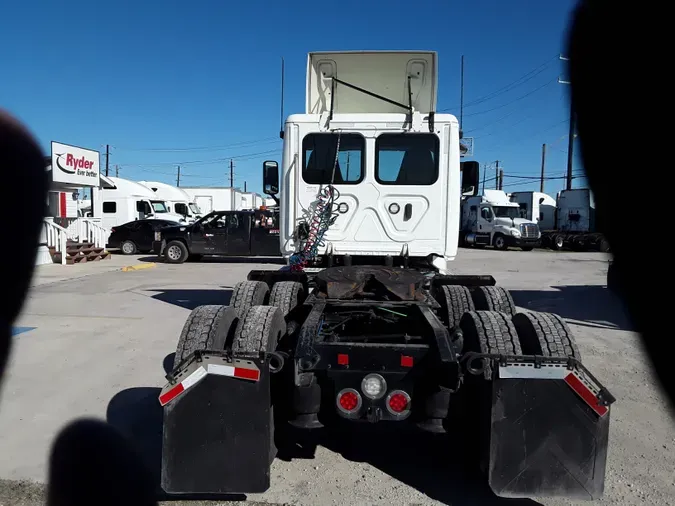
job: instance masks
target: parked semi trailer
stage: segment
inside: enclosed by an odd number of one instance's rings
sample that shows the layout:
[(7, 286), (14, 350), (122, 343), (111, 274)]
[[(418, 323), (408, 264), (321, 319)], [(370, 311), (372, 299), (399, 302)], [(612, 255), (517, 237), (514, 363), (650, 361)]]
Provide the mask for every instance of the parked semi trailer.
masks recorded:
[(461, 170), (458, 120), (450, 114), (436, 114), (437, 58), (435, 51), (309, 53), (306, 112), (286, 118), (281, 176), (276, 161), (263, 163), (264, 190), (280, 204), (280, 249), (288, 264), (279, 270), (252, 271), (234, 287), (229, 305), (200, 306), (191, 312), (179, 337), (174, 367), (159, 398), (164, 410), (161, 487), (169, 494), (221, 494), (265, 492), (270, 485), (270, 467), (279, 446), (298, 434), (321, 434), (324, 428), (346, 425), (348, 431), (360, 422), (406, 426), (435, 434), (450, 460), (476, 461), (496, 495), (510, 497), (555, 496), (597, 498), (603, 493), (612, 396), (583, 364), (572, 333), (562, 318), (551, 313), (517, 312), (510, 294), (489, 275), (464, 275), (448, 272), (458, 248), (461, 193), (472, 193), (479, 184)]
[(609, 244), (605, 236), (597, 231), (595, 216), (595, 204), (592, 192), (588, 189), (570, 189), (559, 191), (556, 202), (549, 196), (540, 192), (515, 192), (510, 194), (511, 201), (520, 204), (522, 216), (528, 219), (534, 220), (538, 217), (542, 219), (539, 224), (541, 231), (541, 245), (556, 250), (566, 248), (578, 251), (609, 251)]

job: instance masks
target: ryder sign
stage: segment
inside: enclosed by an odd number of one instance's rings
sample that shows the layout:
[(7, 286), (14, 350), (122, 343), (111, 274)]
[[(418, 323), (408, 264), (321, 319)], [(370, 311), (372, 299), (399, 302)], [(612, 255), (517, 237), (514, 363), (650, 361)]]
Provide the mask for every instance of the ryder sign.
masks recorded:
[(99, 186), (99, 152), (56, 142), (51, 142), (52, 160), (52, 177), (54, 182), (64, 183), (83, 186)]

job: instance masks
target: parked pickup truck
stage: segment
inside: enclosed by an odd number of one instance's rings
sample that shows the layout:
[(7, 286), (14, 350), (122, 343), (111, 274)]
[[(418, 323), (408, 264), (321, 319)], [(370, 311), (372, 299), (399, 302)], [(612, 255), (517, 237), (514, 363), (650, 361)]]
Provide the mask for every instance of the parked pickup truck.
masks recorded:
[(188, 260), (200, 260), (204, 255), (225, 256), (281, 256), (278, 219), (278, 211), (273, 209), (260, 210), (230, 211), (214, 211), (192, 224), (164, 228), (156, 232), (153, 244), (153, 250), (168, 263), (182, 263)]

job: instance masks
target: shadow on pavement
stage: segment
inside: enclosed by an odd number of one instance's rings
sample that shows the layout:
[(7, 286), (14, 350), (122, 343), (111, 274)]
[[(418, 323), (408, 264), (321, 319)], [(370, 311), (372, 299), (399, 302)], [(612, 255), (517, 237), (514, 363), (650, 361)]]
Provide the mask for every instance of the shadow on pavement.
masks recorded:
[(572, 320), (576, 324), (590, 327), (623, 330), (632, 330), (632, 325), (620, 299), (612, 292), (603, 285), (567, 285), (565, 286), (551, 286), (552, 290), (509, 290), (516, 305), (529, 310), (555, 313), (567, 320)]
[[(267, 264), (274, 264), (285, 265), (286, 261), (281, 257), (259, 257), (255, 256), (251, 257), (219, 256), (206, 256), (197, 261), (189, 261), (186, 263), (231, 263), (235, 264), (242, 263)], [(138, 257), (137, 260), (143, 262), (153, 262), (164, 263), (163, 259), (156, 256), (145, 256), (141, 257)]]
[[(467, 459), (462, 457), (463, 452), (451, 445), (449, 439), (414, 430), (405, 430), (387, 425), (379, 424), (375, 425), (349, 425), (348, 431), (337, 427), (331, 430), (324, 429), (322, 434), (316, 438), (315, 442), (353, 462), (361, 462), (369, 464), (399, 481), (442, 503), (455, 506), (536, 506), (541, 504), (529, 499), (508, 499), (497, 497), (490, 489), (486, 478), (467, 463)], [(307, 447), (279, 455), (284, 460), (291, 458), (312, 458), (311, 443), (306, 443)]]
[(157, 293), (151, 296), (154, 299), (188, 309), (192, 310), (201, 305), (228, 305), (232, 294), (232, 289), (223, 287), (225, 288), (219, 289), (148, 289), (146, 290)]

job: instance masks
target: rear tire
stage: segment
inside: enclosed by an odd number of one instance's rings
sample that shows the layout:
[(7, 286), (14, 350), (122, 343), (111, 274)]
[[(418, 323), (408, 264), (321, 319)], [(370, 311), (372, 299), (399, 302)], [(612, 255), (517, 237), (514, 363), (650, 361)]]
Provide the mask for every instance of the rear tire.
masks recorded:
[(213, 350), (224, 350), (229, 336), (233, 330), (233, 325), (236, 321), (236, 313), (231, 307), (219, 305), (204, 305), (196, 308), (191, 312), (186, 321), (177, 344), (173, 367), (196, 351)]
[(259, 281), (245, 281), (235, 284), (229, 306), (234, 308), (239, 318), (243, 318), (247, 313), (251, 307), (263, 305), (267, 303), (269, 296), (269, 289), (266, 283)]
[(445, 285), (439, 294), (438, 301), (441, 306), (441, 319), (450, 330), (458, 326), (463, 315), (466, 312), (475, 310), (474, 302), (472, 298), (471, 293), (467, 287), (459, 285)]
[(478, 286), (472, 293), (473, 302), (477, 310), (486, 311), (494, 311), (506, 313), (512, 316), (516, 311), (515, 304), (509, 292), (502, 287), (496, 286)]
[(269, 305), (274, 306), (280, 309), (284, 317), (285, 317), (296, 307), (304, 302), (305, 294), (303, 284), (298, 282), (286, 281), (282, 281), (274, 284), (270, 293), (269, 300)]
[(550, 245), (551, 249), (555, 251), (561, 250), (564, 246), (564, 237), (561, 235), (556, 235), (558, 234), (551, 236)]
[(559, 315), (543, 312), (524, 312), (513, 315), (512, 321), (517, 331), (524, 355), (540, 355), (548, 357), (573, 357), (581, 362), (581, 355), (577, 346), (571, 330), (567, 324)]
[(132, 241), (128, 240), (126, 240), (121, 243), (120, 247), (120, 251), (125, 255), (131, 255), (136, 253), (137, 252), (137, 248), (136, 244)]
[[(278, 307), (258, 305), (251, 307), (239, 321), (234, 336), (232, 347), (233, 356), (245, 358), (256, 357), (262, 352), (269, 353), (275, 351), (279, 341), (286, 332), (286, 325), (281, 311)], [(276, 388), (270, 380), (272, 406), (270, 406), (270, 453), (269, 460), (270, 465), (278, 453), (274, 438), (275, 434), (274, 400)]]
[[(459, 423), (466, 454), (470, 463), (480, 469), (482, 473), (487, 474), (490, 450), (489, 445), (491, 428), (492, 390), (492, 365), (486, 360), (483, 375), (467, 374), (464, 388), (459, 391), (461, 401), (452, 410), (462, 419)], [(517, 333), (509, 314), (489, 311), (472, 311), (464, 314), (459, 322), (464, 336), (463, 353), (472, 352), (511, 355), (521, 355), (522, 353)], [(470, 366), (477, 367), (479, 361), (474, 361)]]

